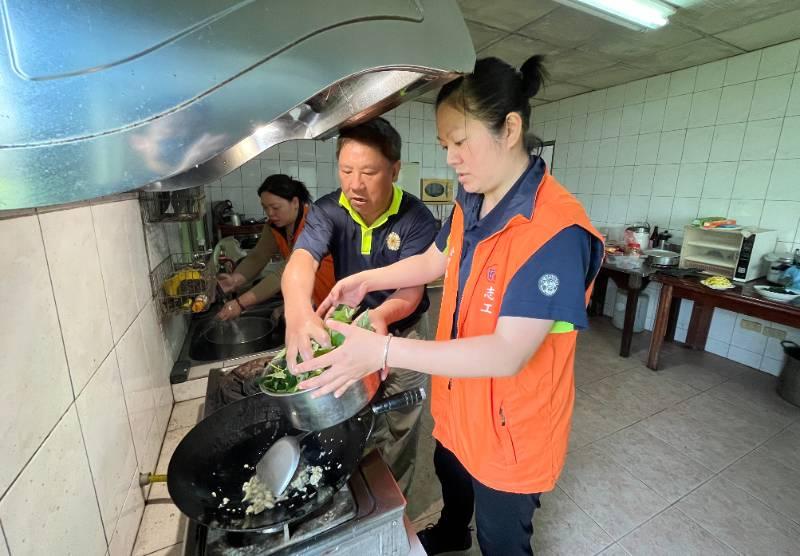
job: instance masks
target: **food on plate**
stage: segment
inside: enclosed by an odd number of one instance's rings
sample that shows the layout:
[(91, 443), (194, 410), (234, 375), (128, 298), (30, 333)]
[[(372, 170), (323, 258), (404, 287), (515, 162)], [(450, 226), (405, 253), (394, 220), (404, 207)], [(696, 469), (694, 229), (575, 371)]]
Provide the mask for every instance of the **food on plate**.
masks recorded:
[(736, 220), (718, 216), (716, 217), (703, 217), (695, 219), (692, 223), (692, 226), (706, 228), (731, 227), (736, 226)]
[[(257, 382), (262, 391), (268, 394), (287, 394), (297, 392), (299, 383), (307, 379), (317, 376), (322, 373), (324, 369), (319, 369), (295, 376), (288, 369), (286, 358), (286, 350), (284, 349), (268, 362), (261, 377)], [(313, 357), (315, 358), (325, 354), (342, 345), (344, 341), (344, 336), (336, 331), (328, 330), (333, 348), (324, 348), (312, 340)], [(335, 309), (330, 318), (348, 324), (352, 322), (357, 309), (341, 304)], [(354, 325), (374, 331), (369, 320), (368, 312), (364, 311), (355, 320)], [(299, 354), (297, 362), (301, 361)]]
[(712, 276), (701, 281), (701, 284), (713, 289), (730, 289), (735, 287), (729, 279), (723, 276)]

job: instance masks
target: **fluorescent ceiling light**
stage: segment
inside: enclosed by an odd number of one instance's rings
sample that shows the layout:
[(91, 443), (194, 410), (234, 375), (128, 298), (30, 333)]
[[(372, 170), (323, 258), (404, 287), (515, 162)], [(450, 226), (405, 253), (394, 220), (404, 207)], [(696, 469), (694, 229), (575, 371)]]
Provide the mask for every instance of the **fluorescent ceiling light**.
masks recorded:
[(675, 13), (675, 8), (656, 0), (555, 0), (562, 4), (585, 12), (618, 24), (637, 30), (655, 29), (666, 25), (670, 16)]

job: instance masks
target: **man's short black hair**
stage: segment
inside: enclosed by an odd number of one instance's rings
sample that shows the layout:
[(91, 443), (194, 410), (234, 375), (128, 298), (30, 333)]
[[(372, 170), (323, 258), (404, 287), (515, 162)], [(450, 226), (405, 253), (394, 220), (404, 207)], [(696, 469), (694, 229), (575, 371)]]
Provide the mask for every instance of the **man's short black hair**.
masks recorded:
[(337, 159), (345, 142), (352, 140), (369, 145), (377, 149), (393, 164), (401, 159), (401, 137), (394, 127), (384, 118), (379, 117), (355, 126), (341, 129), (337, 140), (336, 153)]

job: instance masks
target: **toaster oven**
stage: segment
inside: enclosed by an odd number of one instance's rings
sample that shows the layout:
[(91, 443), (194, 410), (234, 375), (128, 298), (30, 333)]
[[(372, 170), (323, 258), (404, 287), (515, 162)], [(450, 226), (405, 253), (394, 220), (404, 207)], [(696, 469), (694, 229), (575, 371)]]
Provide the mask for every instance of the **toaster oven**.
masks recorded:
[(694, 268), (710, 274), (721, 275), (738, 282), (746, 282), (765, 276), (765, 268), (763, 264), (763, 256), (774, 251), (777, 243), (777, 231), (751, 227), (745, 227), (738, 229), (705, 229), (687, 225), (684, 229), (684, 239), (681, 251), (680, 268)]

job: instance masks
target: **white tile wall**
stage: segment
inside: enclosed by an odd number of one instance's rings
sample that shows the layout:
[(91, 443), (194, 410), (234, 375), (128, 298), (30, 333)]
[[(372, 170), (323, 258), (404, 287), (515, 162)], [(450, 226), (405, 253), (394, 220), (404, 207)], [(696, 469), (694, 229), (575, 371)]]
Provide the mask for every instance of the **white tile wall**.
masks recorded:
[(2, 525), (0, 522), (0, 556), (9, 556), (9, 554), (7, 546), (5, 537), (2, 531)]
[(100, 262), (90, 208), (88, 206), (75, 209), (50, 212), (39, 216), (62, 332), (74, 390), (76, 394), (80, 392), (108, 354), (113, 344), (108, 308), (100, 268)]
[[(8, 488), (72, 402), (73, 395), (38, 219), (35, 215), (0, 221), (0, 236), (7, 242), (4, 250), (7, 268), (14, 270), (5, 274), (0, 292), (0, 306), (6, 307), (6, 317), (0, 320), (0, 435), (5, 445), (0, 452), (0, 495)], [(30, 380), (34, 372), (37, 380)]]
[(149, 265), (144, 244), (144, 237), (138, 201), (130, 200), (121, 202), (95, 205), (91, 207), (104, 284), (111, 321), (111, 326), (115, 343), (119, 340), (133, 321), (151, 294), (148, 276)]
[[(548, 140), (555, 140), (554, 172), (571, 191), (607, 195), (609, 170), (598, 170), (611, 167), (610, 200), (608, 211), (590, 210), (595, 215), (603, 213), (617, 220), (596, 221), (601, 226), (620, 227), (634, 214), (649, 214), (650, 197), (675, 197), (668, 210), (656, 210), (663, 221), (650, 223), (670, 227), (679, 238), (687, 221), (710, 210), (728, 212), (732, 206), (744, 224), (775, 223), (787, 248), (798, 248), (796, 218), (775, 201), (800, 201), (800, 188), (792, 178), (800, 167), (800, 73), (797, 74), (800, 40), (782, 45), (581, 96), (587, 99), (605, 97), (605, 104), (567, 100), (534, 108), (533, 125)], [(601, 138), (596, 161), (594, 147), (598, 132)], [(623, 202), (625, 211), (614, 205)]]
[[(0, 524), (0, 554), (6, 554), (6, 540), (12, 554), (130, 554), (144, 507), (143, 497), (137, 481), (139, 471), (153, 471), (173, 402), (168, 376), (175, 352), (171, 344), (169, 350), (154, 309), (148, 276), (151, 266), (168, 252), (172, 228), (150, 229), (146, 235), (154, 241), (146, 247), (138, 201), (127, 199), (74, 207), (40, 210), (32, 215), (0, 220), (0, 236), (7, 240), (5, 256), (9, 270), (0, 289), (0, 303), (9, 309), (0, 323), (0, 416), (0, 434), (5, 444), (0, 456)], [(170, 329), (180, 332), (182, 319), (171, 319)], [(25, 310), (12, 310), (22, 302)]]
[(11, 553), (15, 556), (58, 554), (103, 555), (106, 551), (106, 543), (96, 498), (93, 494), (92, 479), (75, 407), (73, 406), (55, 426), (53, 431), (0, 502), (0, 515)]
[(116, 356), (112, 353), (105, 360), (86, 388), (76, 400), (78, 414), (93, 476), (95, 489), (106, 534), (110, 536), (113, 532), (128, 493), (131, 475), (136, 467), (136, 460), (121, 378)]
[[(587, 94), (588, 102), (576, 101), (577, 97), (534, 108), (533, 126), (547, 140), (556, 140), (553, 174), (584, 203), (597, 226), (608, 227), (614, 237), (626, 223), (641, 219), (670, 230), (680, 241), (683, 227), (699, 216), (727, 214), (745, 225), (759, 225), (779, 231), (779, 247), (791, 250), (800, 248), (800, 99), (800, 40), (746, 54)], [(762, 334), (746, 331), (731, 320), (737, 317), (716, 311), (707, 350), (774, 373), (784, 357)], [(582, 157), (587, 144), (597, 140), (598, 129), (601, 137), (596, 164), (593, 156)], [(586, 134), (582, 139), (577, 132), (585, 122)], [(590, 101), (604, 96), (604, 103)]]
[(148, 435), (155, 417), (155, 403), (153, 394), (152, 381), (141, 327), (141, 323), (138, 319), (127, 331), (116, 347), (116, 351), (133, 437), (139, 469), (151, 469), (155, 464), (155, 456), (148, 449)]
[(139, 477), (138, 469), (135, 469), (128, 489), (128, 494), (121, 511), (118, 522), (109, 542), (109, 556), (129, 556), (132, 552), (139, 526), (144, 510), (145, 503), (141, 487), (138, 482)]

